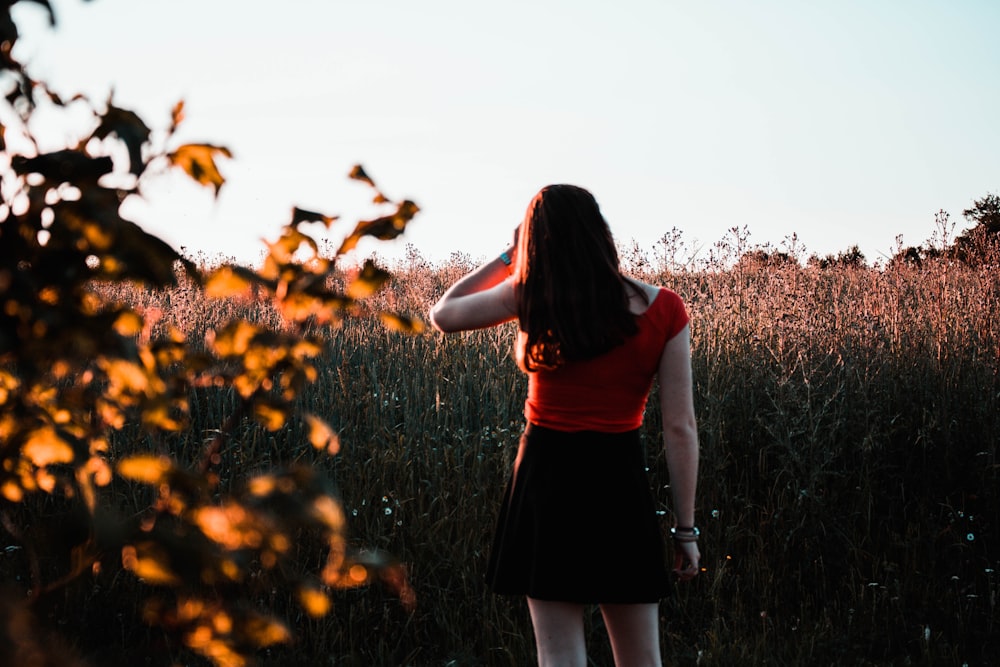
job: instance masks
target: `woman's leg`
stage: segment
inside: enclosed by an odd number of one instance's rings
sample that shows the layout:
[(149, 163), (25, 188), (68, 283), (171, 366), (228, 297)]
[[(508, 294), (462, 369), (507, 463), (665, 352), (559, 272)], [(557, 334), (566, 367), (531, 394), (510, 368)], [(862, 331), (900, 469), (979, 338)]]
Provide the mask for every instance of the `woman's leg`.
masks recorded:
[(584, 605), (575, 603), (539, 600), (528, 597), (527, 600), (534, 630), (539, 667), (586, 667), (587, 662), (583, 619)]
[(659, 638), (659, 603), (647, 604), (601, 604), (600, 608), (612, 647), (616, 667), (662, 667)]

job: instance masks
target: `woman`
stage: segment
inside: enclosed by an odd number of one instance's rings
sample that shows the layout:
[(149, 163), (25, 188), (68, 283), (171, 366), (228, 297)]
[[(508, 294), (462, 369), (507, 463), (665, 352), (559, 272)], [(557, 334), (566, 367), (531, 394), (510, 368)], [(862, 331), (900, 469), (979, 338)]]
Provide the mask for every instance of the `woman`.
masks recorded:
[(617, 666), (661, 665), (657, 601), (669, 592), (663, 541), (645, 471), (638, 431), (654, 375), (659, 381), (666, 457), (670, 473), (676, 527), (671, 530), (675, 549), (674, 572), (681, 581), (693, 578), (699, 571), (698, 533), (694, 521), (698, 447), (692, 392), (688, 317), (678, 294), (622, 276), (613, 237), (591, 193), (569, 184), (544, 187), (534, 198), (508, 250), (455, 283), (431, 309), (431, 321), (440, 331), (449, 332), (491, 327), (517, 318), (516, 357), (529, 382), (525, 411), (527, 422), (500, 512), (486, 579), (496, 593), (526, 595), (541, 667), (587, 665), (583, 614), (586, 604), (599, 603)]

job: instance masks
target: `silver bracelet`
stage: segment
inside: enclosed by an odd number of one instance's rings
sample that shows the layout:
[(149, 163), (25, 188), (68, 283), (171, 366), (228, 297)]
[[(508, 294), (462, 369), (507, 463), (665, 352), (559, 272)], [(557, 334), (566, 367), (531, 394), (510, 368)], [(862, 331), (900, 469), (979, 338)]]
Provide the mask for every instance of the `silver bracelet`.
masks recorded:
[(672, 527), (670, 530), (671, 537), (676, 541), (681, 542), (697, 542), (700, 535), (700, 530), (695, 526), (689, 527)]

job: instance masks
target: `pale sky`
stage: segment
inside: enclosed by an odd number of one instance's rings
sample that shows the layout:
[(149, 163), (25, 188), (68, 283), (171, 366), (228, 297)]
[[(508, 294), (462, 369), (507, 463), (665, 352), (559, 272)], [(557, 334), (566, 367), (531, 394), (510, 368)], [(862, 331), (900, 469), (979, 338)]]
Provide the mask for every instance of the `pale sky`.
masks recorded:
[[(228, 180), (217, 202), (208, 190), (169, 175), (151, 190), (149, 206), (128, 205), (127, 215), (177, 246), (253, 261), (296, 205), (353, 219), (377, 212), (366, 205), (368, 191), (345, 177), (353, 164), (361, 163), (389, 197), (414, 199), (423, 209), (400, 241), (376, 247), (386, 256), (399, 256), (407, 242), (431, 259), (447, 258), (454, 250), (485, 258), (503, 249), (533, 194), (545, 184), (567, 181), (593, 191), (619, 242), (650, 248), (669, 229), (679, 227), (690, 246), (714, 244), (733, 226), (748, 226), (752, 243), (777, 245), (794, 232), (810, 253), (827, 254), (858, 244), (870, 261), (890, 255), (898, 233), (907, 245), (920, 244), (933, 233), (935, 212), (944, 208), (963, 230), (962, 210), (1000, 185), (1000, 3), (995, 0), (616, 0), (509, 0), (490, 4), (465, 0), (284, 0), (268, 4), (196, 0), (52, 0), (60, 25), (50, 32), (40, 7), (22, 2), (15, 11), (23, 36), (17, 53), (33, 73), (67, 96), (80, 90), (102, 101), (113, 86), (116, 105), (137, 111), (153, 128), (166, 128), (173, 103), (183, 98), (188, 114), (179, 139), (228, 145), (235, 157), (221, 166)], [(70, 134), (51, 133), (56, 149)]]

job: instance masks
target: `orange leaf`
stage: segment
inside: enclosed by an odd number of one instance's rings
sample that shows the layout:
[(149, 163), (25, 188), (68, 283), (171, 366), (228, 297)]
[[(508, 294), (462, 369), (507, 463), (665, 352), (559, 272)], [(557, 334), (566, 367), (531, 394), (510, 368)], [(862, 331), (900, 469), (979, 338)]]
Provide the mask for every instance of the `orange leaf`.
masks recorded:
[(312, 251), (313, 256), (318, 252), (318, 245), (313, 238), (299, 231), (293, 227), (286, 227), (282, 235), (276, 242), (267, 244), (270, 252), (270, 256), (279, 264), (285, 264), (290, 262), (303, 244), (307, 245)]
[(205, 294), (211, 298), (223, 298), (246, 294), (252, 284), (243, 276), (238, 273), (230, 266), (222, 266), (213, 272), (207, 279), (205, 285)]
[(212, 346), (217, 354), (224, 357), (231, 356), (240, 356), (246, 353), (252, 340), (260, 332), (259, 328), (243, 320), (239, 320), (228, 325), (220, 332), (215, 335)]
[(363, 299), (373, 294), (385, 284), (391, 276), (388, 272), (378, 267), (370, 260), (367, 259), (362, 269), (346, 288), (346, 294), (350, 297), (356, 299)]
[(143, 367), (136, 363), (122, 359), (109, 359), (101, 357), (97, 362), (107, 375), (110, 385), (107, 390), (107, 395), (114, 398), (120, 398), (125, 394), (134, 395), (146, 392), (150, 385), (150, 378)]
[(350, 179), (361, 181), (366, 183), (372, 187), (376, 187), (373, 180), (369, 177), (361, 165), (359, 164), (354, 166), (349, 174)]
[(283, 409), (266, 403), (258, 402), (254, 407), (254, 412), (257, 419), (265, 428), (272, 432), (280, 429), (286, 424), (287, 412)]
[(312, 414), (306, 414), (305, 418), (309, 426), (309, 440), (313, 447), (319, 450), (325, 450), (331, 455), (336, 455), (340, 449), (339, 435), (322, 419)]
[(274, 619), (261, 617), (254, 619), (248, 619), (245, 624), (244, 629), (249, 637), (254, 640), (257, 645), (261, 647), (266, 647), (275, 644), (288, 642), (291, 638), (291, 634), (287, 627), (280, 622)]
[(412, 334), (420, 333), (424, 330), (425, 326), (423, 322), (419, 320), (388, 312), (382, 312), (379, 315), (382, 322), (389, 330), (403, 333)]
[(299, 223), (317, 221), (323, 223), (326, 228), (330, 227), (331, 223), (338, 219), (338, 216), (334, 216), (326, 215), (297, 207), (293, 207), (292, 214), (292, 219), (289, 226), (297, 226)]
[(40, 468), (57, 463), (69, 463), (73, 461), (74, 457), (73, 449), (62, 439), (58, 435), (54, 428), (50, 426), (44, 426), (32, 432), (22, 446), (22, 454), (36, 466)]
[(336, 499), (327, 495), (319, 495), (313, 502), (313, 514), (329, 528), (333, 533), (338, 533), (343, 530), (345, 523), (345, 515), (342, 507)]
[(143, 328), (143, 321), (141, 317), (133, 311), (127, 310), (120, 313), (114, 322), (113, 327), (118, 334), (122, 336), (134, 336), (139, 334)]
[(125, 478), (149, 484), (159, 484), (174, 467), (172, 461), (167, 457), (147, 454), (128, 457), (120, 461), (117, 466), (118, 473)]
[(311, 587), (303, 586), (299, 591), (299, 599), (302, 606), (309, 615), (315, 618), (321, 617), (328, 613), (331, 606), (330, 598), (321, 590)]
[(10, 502), (20, 502), (23, 498), (24, 492), (21, 486), (12, 480), (6, 480), (0, 487), (0, 494)]
[(172, 115), (171, 126), (169, 132), (173, 134), (185, 117), (184, 110), (184, 100), (179, 100), (173, 108), (172, 111)]
[(176, 574), (170, 569), (166, 556), (152, 545), (144, 544), (136, 546), (128, 545), (122, 548), (122, 564), (124, 568), (130, 570), (138, 577), (152, 584), (167, 585), (176, 585), (180, 581)]
[(186, 144), (179, 147), (167, 156), (172, 165), (182, 169), (197, 182), (201, 184), (214, 186), (216, 197), (225, 180), (217, 168), (216, 157), (220, 155), (230, 159), (232, 155), (228, 148), (207, 144)]
[(392, 214), (369, 220), (364, 220), (357, 223), (355, 230), (342, 241), (338, 254), (343, 254), (353, 249), (364, 236), (372, 236), (380, 240), (391, 240), (397, 238), (404, 231), (406, 226), (419, 211), (419, 207), (413, 202), (408, 199), (399, 204), (396, 211)]

